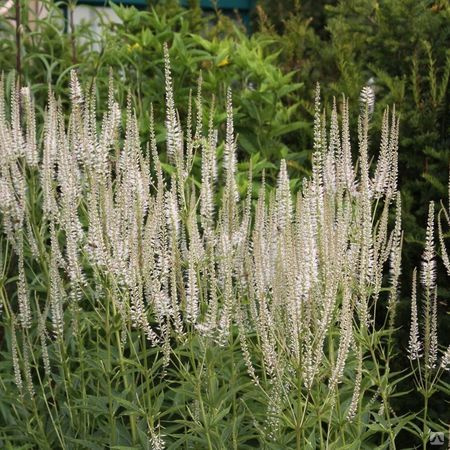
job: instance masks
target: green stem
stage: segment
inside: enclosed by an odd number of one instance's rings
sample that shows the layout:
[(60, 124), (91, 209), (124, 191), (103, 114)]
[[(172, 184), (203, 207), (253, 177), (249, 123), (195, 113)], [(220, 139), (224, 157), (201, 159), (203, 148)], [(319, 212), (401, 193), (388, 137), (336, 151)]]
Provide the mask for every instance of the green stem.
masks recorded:
[[(120, 368), (125, 390), (128, 393), (130, 385), (128, 379), (125, 368), (125, 363), (123, 355), (122, 346), (119, 330), (116, 330), (115, 333), (117, 347), (119, 354), (119, 360)], [(136, 418), (134, 415), (130, 415), (130, 422), (132, 438), (133, 444), (137, 443), (137, 427)], [(114, 301), (112, 301), (112, 306), (114, 318), (117, 313), (115, 306)]]
[(59, 354), (61, 362), (64, 387), (65, 392), (67, 401), (67, 405), (70, 418), (71, 426), (74, 426), (70, 396), (70, 390), (71, 382), (70, 371), (66, 363), (66, 353), (64, 348), (64, 344), (62, 338), (58, 338), (59, 350)]
[(424, 400), (423, 421), (423, 425), (422, 442), (424, 450), (426, 450), (429, 436), (428, 417), (428, 404), (429, 396), (428, 373), (426, 373), (425, 376), (425, 381)]
[[(208, 444), (208, 449), (213, 450), (213, 447), (210, 434), (210, 430), (208, 418), (205, 409), (201, 391), (201, 384), (202, 368), (205, 361), (202, 362), (200, 368), (197, 367), (194, 356), (195, 354), (192, 344), (193, 340), (191, 336), (190, 343), (190, 353), (193, 369), (195, 368), (196, 376), (196, 390), (202, 416), (202, 420), (204, 425), (205, 431), (206, 436)], [(206, 357), (204, 352), (204, 360)], [(209, 366), (208, 371), (209, 373)]]
[(110, 312), (110, 296), (106, 295), (106, 327), (105, 334), (106, 332), (107, 355), (106, 367), (108, 384), (108, 393), (109, 415), (109, 419), (111, 434), (111, 445), (116, 445), (116, 425), (114, 413), (112, 393), (111, 376), (110, 378), (111, 370), (111, 335)]
[(305, 416), (308, 401), (309, 397), (309, 392), (308, 392), (305, 403), (304, 408), (302, 408), (302, 396), (301, 398), (302, 384), (301, 370), (299, 366), (297, 369), (297, 398), (296, 431), (295, 429), (296, 435), (296, 446), (297, 450), (301, 450), (304, 448), (302, 436), (303, 434), (303, 423)]

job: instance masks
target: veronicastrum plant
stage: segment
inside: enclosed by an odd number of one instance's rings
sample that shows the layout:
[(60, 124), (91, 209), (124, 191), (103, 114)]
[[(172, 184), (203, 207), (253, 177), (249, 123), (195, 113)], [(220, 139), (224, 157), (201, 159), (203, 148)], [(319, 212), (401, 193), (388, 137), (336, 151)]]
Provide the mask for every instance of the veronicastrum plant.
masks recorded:
[[(430, 431), (444, 431), (444, 427), (427, 419), (427, 402), (448, 365), (448, 350), (438, 362), (432, 206), (430, 210), (429, 232), (422, 271), (425, 319), (423, 336), (419, 334), (416, 298), (413, 294), (409, 355), (419, 362), (424, 338), (425, 372), (413, 370), (425, 399), (424, 410), (398, 417), (391, 400), (401, 393), (401, 381), (412, 372), (393, 373), (395, 317), (401, 265), (401, 200), (397, 188), (397, 148), (399, 124), (395, 111), (385, 113), (377, 163), (372, 171), (369, 150), (369, 106), (366, 102), (358, 123), (358, 163), (354, 165), (350, 141), (348, 101), (334, 102), (329, 125), (321, 108), (319, 87), (316, 94), (312, 174), (295, 196), (291, 188), (285, 159), (281, 161), (277, 185), (273, 190), (264, 183), (254, 192), (250, 169), (247, 195), (241, 200), (236, 182), (237, 144), (233, 126), (232, 93), (228, 91), (226, 107), (226, 133), (222, 158), (218, 160), (218, 134), (211, 119), (205, 130), (203, 122), (201, 83), (183, 126), (175, 107), (168, 53), (165, 47), (166, 147), (156, 145), (154, 117), (151, 109), (149, 146), (141, 149), (138, 120), (128, 100), (124, 128), (112, 81), (105, 115), (98, 121), (94, 96), (84, 92), (74, 71), (71, 75), (71, 110), (67, 114), (50, 90), (42, 133), (37, 134), (33, 99), (28, 88), (13, 88), (10, 108), (0, 92), (0, 202), (2, 226), (1, 242), (0, 441), (8, 448), (35, 446), (42, 448), (373, 448), (395, 448), (398, 433), (405, 429), (426, 445)], [(159, 154), (165, 151), (172, 170), (165, 176)], [(197, 160), (201, 165), (201, 184), (190, 175)]]

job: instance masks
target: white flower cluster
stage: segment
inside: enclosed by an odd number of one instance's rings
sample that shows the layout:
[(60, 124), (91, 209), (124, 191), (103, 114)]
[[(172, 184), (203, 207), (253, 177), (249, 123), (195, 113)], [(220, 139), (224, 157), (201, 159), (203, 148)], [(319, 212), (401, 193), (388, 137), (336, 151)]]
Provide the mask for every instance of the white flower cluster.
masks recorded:
[[(74, 71), (71, 75), (72, 108), (67, 123), (60, 103), (50, 91), (46, 112), (42, 146), (38, 149), (33, 102), (28, 90), (14, 90), (10, 119), (0, 91), (0, 211), (4, 232), (18, 256), (18, 300), (20, 325), (27, 329), (37, 316), (45, 361), (47, 338), (64, 338), (66, 308), (83, 298), (85, 286), (94, 284), (98, 302), (108, 294), (126, 329), (128, 324), (143, 332), (152, 345), (162, 345), (165, 365), (170, 359), (171, 336), (182, 338), (187, 332), (197, 332), (225, 345), (232, 329), (236, 325), (249, 375), (258, 383), (249, 333), (256, 333), (263, 369), (275, 387), (274, 409), (284, 391), (284, 375), (296, 370), (307, 390), (321, 377), (328, 331), (336, 324), (340, 330), (337, 354), (330, 367), (328, 382), (331, 391), (342, 381), (347, 358), (353, 352), (357, 359), (355, 390), (347, 417), (354, 418), (359, 400), (364, 355), (354, 339), (355, 327), (370, 330), (372, 307), (382, 289), (383, 266), (389, 259), (391, 290), (388, 307), (393, 327), (401, 261), (401, 203), (397, 188), (398, 119), (394, 112), (384, 114), (379, 158), (373, 174), (370, 167), (368, 107), (359, 120), (359, 166), (353, 165), (350, 141), (348, 100), (343, 98), (340, 117), (334, 100), (329, 130), (320, 103), (320, 88), (316, 93), (312, 179), (303, 182), (301, 191), (294, 195), (290, 187), (287, 161), (282, 159), (276, 188), (270, 192), (263, 181), (253, 210), (251, 173), (246, 198), (241, 203), (237, 182), (237, 144), (234, 132), (231, 90), (227, 95), (223, 174), (217, 172), (218, 131), (213, 128), (212, 110), (208, 130), (204, 132), (200, 79), (195, 103), (197, 118), (194, 132), (190, 101), (187, 131), (183, 131), (174, 101), (168, 50), (165, 46), (167, 158), (173, 169), (170, 177), (164, 175), (155, 137), (152, 109), (148, 148), (141, 149), (137, 118), (129, 98), (123, 140), (121, 132), (121, 114), (111, 81), (107, 110), (98, 125), (94, 95), (84, 93)], [(421, 280), (429, 296), (427, 356), (430, 367), (436, 364), (436, 309), (433, 242), (433, 205), (430, 214)], [(49, 279), (49, 306), (34, 316), (27, 285), (23, 245), (42, 253)], [(409, 351), (412, 360), (421, 356), (416, 299), (414, 293)], [(189, 176), (197, 149), (201, 155), (201, 188), (196, 187)], [(39, 204), (27, 204), (27, 189), (37, 189), (42, 200)], [(395, 198), (397, 213), (394, 228), (389, 232), (388, 211)], [(17, 359), (17, 342), (13, 340), (16, 382), (23, 389)], [(373, 226), (378, 211), (372, 208), (374, 200), (384, 205), (380, 220)], [(52, 334), (45, 329), (46, 314), (51, 315)], [(30, 227), (37, 217), (41, 217), (39, 227)], [(24, 118), (19, 115), (19, 104), (22, 98)], [(159, 438), (152, 434), (155, 449)]]

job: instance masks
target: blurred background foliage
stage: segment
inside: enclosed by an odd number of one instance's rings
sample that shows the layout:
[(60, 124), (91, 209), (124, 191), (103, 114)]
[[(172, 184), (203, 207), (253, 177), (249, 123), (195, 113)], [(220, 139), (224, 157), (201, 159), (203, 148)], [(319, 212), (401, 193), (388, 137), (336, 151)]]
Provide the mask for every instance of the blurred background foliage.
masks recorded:
[[(154, 104), (159, 142), (164, 138), (163, 94), (164, 88), (162, 49), (165, 42), (169, 43), (177, 106), (182, 120), (186, 118), (190, 87), (195, 88), (200, 70), (204, 81), (205, 125), (208, 121), (214, 95), (216, 107), (214, 115), (215, 124), (223, 123), (225, 94), (228, 86), (232, 86), (240, 159), (238, 178), (241, 191), (245, 193), (250, 157), (256, 184), (265, 170), (266, 179), (274, 184), (280, 157), (287, 159), (293, 186), (300, 187), (302, 178), (309, 174), (312, 149), (312, 122), (314, 86), (320, 81), (327, 112), (331, 107), (333, 96), (339, 97), (342, 93), (349, 97), (355, 128), (361, 88), (370, 81), (375, 89), (376, 100), (372, 126), (373, 148), (377, 148), (382, 112), (387, 105), (395, 105), (401, 116), (399, 159), (399, 182), (402, 194), (405, 239), (403, 269), (403, 298), (400, 305), (399, 326), (405, 324), (409, 316), (410, 277), (414, 266), (419, 265), (425, 233), (426, 215), (429, 200), (447, 199), (450, 152), (449, 128), (450, 8), (448, 0), (259, 0), (253, 13), (250, 35), (237, 14), (230, 17), (216, 8), (205, 15), (199, 7), (199, 1), (191, 0), (189, 8), (182, 8), (176, 0), (150, 0), (146, 10), (111, 5), (121, 21), (109, 23), (99, 15), (100, 28), (95, 29), (88, 23), (73, 25), (71, 20), (74, 3), (39, 2), (47, 12), (44, 16), (36, 15), (27, 0), (15, 0), (20, 6), (21, 25), (16, 27), (14, 10), (0, 19), (0, 64), (9, 84), (13, 83), (18, 70), (22, 83), (31, 85), (38, 106), (44, 109), (48, 84), (52, 84), (57, 95), (66, 100), (69, 70), (75, 67), (85, 86), (95, 88), (97, 97), (106, 98), (110, 68), (113, 74), (122, 104), (131, 96), (139, 118), (143, 140), (148, 133), (150, 104)], [(439, 284), (440, 306), (444, 311), (450, 295), (444, 278)], [(442, 336), (449, 336), (448, 316), (440, 314)], [(404, 326), (401, 348), (405, 348), (408, 328)], [(439, 416), (439, 405), (435, 405), (434, 413)], [(17, 63), (18, 48), (21, 64)]]

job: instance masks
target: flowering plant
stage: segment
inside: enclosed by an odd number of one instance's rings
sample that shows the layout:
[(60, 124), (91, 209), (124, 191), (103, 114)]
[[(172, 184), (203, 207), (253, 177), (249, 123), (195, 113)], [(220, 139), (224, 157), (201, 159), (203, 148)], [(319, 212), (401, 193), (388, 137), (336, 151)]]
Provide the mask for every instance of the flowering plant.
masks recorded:
[[(425, 359), (425, 372), (413, 370), (425, 399), (422, 429), (415, 424), (416, 414), (397, 417), (391, 401), (402, 378), (391, 370), (402, 249), (401, 198), (397, 190), (397, 153), (399, 121), (394, 109), (384, 113), (379, 157), (372, 171), (369, 152), (369, 101), (365, 99), (358, 125), (358, 165), (353, 163), (350, 139), (348, 101), (342, 98), (340, 122), (335, 100), (328, 128), (320, 103), (320, 88), (316, 93), (312, 176), (295, 195), (291, 189), (286, 161), (281, 160), (277, 184), (271, 191), (264, 181), (255, 196), (250, 169), (247, 195), (241, 200), (235, 177), (237, 160), (231, 89), (227, 93), (225, 138), (222, 160), (217, 161), (218, 139), (212, 120), (204, 131), (202, 120), (202, 79), (183, 128), (174, 101), (168, 51), (165, 47), (166, 147), (158, 148), (151, 109), (149, 146), (141, 148), (137, 117), (128, 99), (125, 128), (111, 81), (105, 115), (98, 122), (94, 96), (84, 93), (75, 72), (70, 75), (71, 111), (67, 116), (50, 90), (42, 134), (37, 136), (33, 100), (28, 89), (14, 88), (9, 113), (0, 91), (0, 209), (3, 228), (1, 236), (1, 323), (6, 335), (0, 344), (6, 362), (1, 367), (0, 438), (10, 445), (36, 445), (46, 449), (112, 446), (224, 448), (230, 438), (234, 448), (336, 448), (373, 446), (377, 441), (392, 448), (403, 427), (426, 444), (430, 431), (443, 431), (427, 417), (427, 403), (450, 360), (448, 348), (438, 365), (437, 298), (435, 282), (434, 207), (431, 203), (421, 277), (425, 298), (423, 343), (420, 335), (414, 282), (409, 354), (412, 361)], [(195, 159), (201, 157), (201, 184), (190, 176)], [(173, 172), (165, 177), (159, 153), (165, 150)], [(18, 424), (25, 425), (20, 436), (13, 430)], [(392, 205), (396, 205), (393, 223), (388, 214)]]

